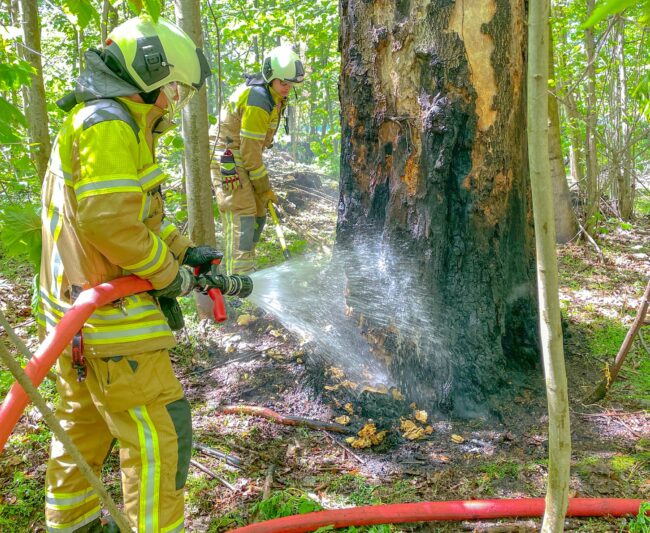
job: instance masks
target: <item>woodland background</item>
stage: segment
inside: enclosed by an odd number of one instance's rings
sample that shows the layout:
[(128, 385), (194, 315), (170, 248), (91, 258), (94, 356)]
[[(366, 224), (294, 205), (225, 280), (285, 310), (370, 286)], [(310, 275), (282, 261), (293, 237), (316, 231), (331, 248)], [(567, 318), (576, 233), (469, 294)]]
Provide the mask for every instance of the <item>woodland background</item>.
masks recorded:
[[(572, 494), (650, 497), (650, 437), (648, 429), (650, 398), (650, 364), (647, 343), (641, 335), (632, 349), (618, 385), (598, 411), (579, 403), (615, 354), (625, 336), (650, 273), (650, 131), (649, 1), (552, 1), (552, 70), (549, 82), (549, 135), (562, 282), (560, 294), (570, 378), (573, 387), (574, 443)], [(289, 246), (294, 254), (332, 249), (340, 158), (339, 43), (340, 5), (335, 1), (228, 0), (214, 3), (190, 0), (163, 3), (156, 0), (4, 0), (0, 18), (0, 286), (3, 311), (31, 348), (35, 343), (35, 325), (30, 316), (31, 285), (38, 261), (40, 184), (51, 143), (65, 114), (54, 104), (73, 84), (83, 65), (83, 51), (100, 44), (111, 28), (141, 11), (174, 19), (180, 13), (198, 13), (205, 49), (214, 73), (206, 87), (208, 121), (214, 125), (219, 107), (249, 72), (257, 71), (264, 53), (279, 44), (293, 44), (307, 67), (306, 81), (297, 87), (289, 112), (289, 135), (281, 127), (273, 153), (274, 182), (284, 201), (296, 193), (282, 188), (277, 175), (316, 175), (321, 185), (303, 198), (303, 209), (287, 212)], [(308, 373), (299, 343), (268, 316), (247, 306), (242, 312), (256, 318), (258, 326), (246, 334), (233, 325), (215, 335), (197, 320), (191, 301), (183, 303), (189, 326), (173, 356), (193, 405), (198, 440), (219, 449), (254, 457), (244, 476), (215, 463), (210, 466), (236, 486), (236, 491), (225, 491), (219, 481), (195, 472), (189, 483), (189, 530), (216, 531), (248, 521), (331, 505), (499, 496), (542, 495), (546, 464), (543, 393), (527, 388), (514, 402), (531, 415), (503, 412), (504, 427), (485, 428), (472, 423), (438, 422), (431, 440), (402, 447), (389, 458), (360, 451), (362, 462), (321, 436), (250, 423), (231, 416), (223, 426), (213, 422), (210, 405), (239, 398), (269, 401), (280, 410), (291, 397), (295, 415), (343, 414), (304, 395), (305, 384), (294, 385)], [(50, 433), (32, 411), (0, 459), (0, 527), (22, 531), (42, 529), (42, 483)], [(182, 150), (191, 143), (187, 126), (163, 137), (158, 156), (171, 178), (166, 189), (167, 215), (180, 226), (196, 232), (190, 220), (202, 208), (193, 192), (192, 164)], [(633, 520), (572, 521), (579, 531), (635, 530)], [(281, 263), (282, 255), (268, 230), (260, 249), (263, 267)], [(112, 493), (120, 493), (114, 456), (104, 472)], [(257, 350), (265, 352), (264, 361), (238, 360), (225, 367), (232, 355)], [(271, 495), (263, 488), (269, 462), (280, 464)], [(0, 368), (0, 397), (5, 394), (14, 378)], [(536, 530), (534, 521), (508, 525), (512, 531)], [(53, 381), (42, 385), (47, 399), (55, 402)], [(209, 392), (204, 389), (208, 375), (215, 380)], [(449, 440), (465, 434), (464, 444)]]

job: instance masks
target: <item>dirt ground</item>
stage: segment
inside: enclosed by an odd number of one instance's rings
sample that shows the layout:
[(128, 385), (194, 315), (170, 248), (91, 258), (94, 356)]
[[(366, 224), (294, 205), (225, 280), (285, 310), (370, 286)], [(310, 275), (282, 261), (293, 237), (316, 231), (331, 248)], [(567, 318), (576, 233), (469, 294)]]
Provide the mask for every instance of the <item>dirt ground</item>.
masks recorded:
[[(224, 531), (259, 518), (250, 508), (271, 491), (301, 492), (327, 508), (364, 504), (497, 498), (544, 497), (548, 458), (546, 402), (541, 371), (525, 384), (513, 385), (512, 401), (502, 402), (499, 420), (458, 420), (429, 417), (424, 422), (415, 420), (416, 408), (388, 391), (346, 382), (346, 376), (310, 352), (310, 347), (263, 310), (247, 304), (235, 309), (238, 318), (218, 327), (209, 321), (188, 320), (186, 330), (178, 334), (179, 343), (171, 355), (192, 406), (195, 442), (240, 459), (238, 470), (196, 449), (193, 459), (212, 473), (191, 467), (188, 487), (186, 531)], [(561, 267), (570, 271), (573, 284), (563, 282), (561, 298), (568, 307), (565, 340), (571, 406), (572, 460), (571, 497), (620, 497), (650, 499), (650, 415), (645, 402), (617, 393), (598, 405), (584, 404), (585, 395), (601, 377), (603, 364), (589, 355), (587, 329), (578, 311), (596, 305), (604, 316), (612, 315), (629, 327), (650, 271), (650, 220), (641, 220), (638, 228), (603, 237), (616, 246), (601, 265), (594, 250), (571, 245), (561, 250)], [(331, 248), (336, 206), (336, 191), (324, 178), (303, 167), (291, 167), (273, 178), (280, 193), (289, 236), (298, 230), (312, 251)], [(348, 434), (278, 424), (258, 416), (221, 413), (223, 406), (235, 404), (270, 408), (280, 414), (329, 423), (342, 416), (350, 417)], [(417, 524), (394, 526), (393, 531), (449, 531), (511, 532), (538, 531), (539, 519), (495, 521)], [(43, 479), (47, 442), (29, 451), (9, 445), (0, 463), (0, 479), (8, 480), (14, 468), (24, 468), (35, 480)], [(3, 310), (26, 339), (30, 328), (28, 280), (19, 288), (3, 279), (0, 288)], [(357, 450), (346, 439), (355, 435), (369, 420), (367, 407), (380, 404), (393, 415), (374, 422), (388, 432), (380, 445)], [(625, 531), (625, 519), (567, 519), (567, 531)], [(402, 419), (409, 419), (419, 428), (431, 427), (421, 440), (407, 440), (399, 428)], [(104, 475), (112, 494), (119, 495), (116, 454), (112, 454)], [(17, 427), (16, 433), (30, 432), (41, 423), (33, 410)], [(44, 524), (36, 519), (32, 530), (41, 531)], [(626, 381), (631, 374), (623, 372), (621, 377)]]
[[(196, 441), (238, 455), (247, 466), (233, 477), (235, 491), (218, 487), (205, 493), (204, 508), (190, 515), (189, 530), (202, 531), (211, 523), (215, 531), (229, 529), (215, 525), (213, 517), (230, 513), (234, 517), (247, 516), (246, 508), (261, 498), (270, 464), (275, 466), (271, 487), (275, 490), (297, 488), (308, 493), (327, 508), (358, 503), (493, 498), (544, 497), (548, 455), (546, 401), (541, 367), (529, 383), (517, 386), (513, 401), (501, 402), (500, 421), (432, 419), (427, 421), (433, 432), (422, 440), (409, 441), (399, 432), (400, 418), (414, 414), (406, 399), (397, 401), (389, 395), (344, 385), (347, 376), (335, 376), (328, 365), (309, 352), (291, 332), (284, 330), (274, 317), (259, 309), (245, 310), (256, 320), (244, 326), (230, 323), (213, 336), (207, 324), (192, 352), (210, 355), (193, 359), (200, 362), (182, 377), (194, 409)], [(584, 405), (584, 397), (601, 378), (601, 365), (587, 354), (585, 330), (569, 322), (565, 326), (567, 370), (571, 395), (571, 416), (573, 473), (570, 496), (650, 498), (650, 416), (645, 406), (632, 400), (608, 400), (598, 405)], [(563, 288), (562, 297), (575, 305), (599, 305), (607, 314), (609, 305), (623, 306), (633, 317), (640, 295), (637, 288), (626, 286), (635, 275), (643, 283), (649, 273), (650, 240), (642, 227), (639, 233), (628, 232), (610, 237), (618, 243), (614, 258), (595, 268), (603, 288), (587, 297), (583, 291)], [(381, 420), (381, 427), (390, 430), (385, 442), (370, 449), (354, 449), (346, 441), (347, 435), (279, 425), (261, 417), (219, 414), (220, 405), (239, 404), (268, 407), (282, 414), (329, 422), (343, 415), (351, 416), (350, 426), (357, 432), (368, 420), (364, 407), (384, 398), (394, 407), (394, 419)], [(395, 529), (406, 531), (536, 531), (539, 527), (539, 520), (503, 521), (496, 523), (467, 523), (403, 526)], [(333, 218), (334, 204), (303, 194), (301, 209), (290, 214), (294, 224), (314, 232)], [(624, 528), (624, 520), (568, 520), (567, 530), (614, 531)], [(588, 265), (598, 254), (582, 247), (570, 246), (563, 251), (570, 255), (583, 255)], [(641, 457), (631, 471), (614, 468), (616, 458)], [(197, 459), (216, 469), (221, 464), (200, 453)], [(344, 409), (349, 400), (353, 409)], [(342, 504), (341, 495), (349, 496)]]

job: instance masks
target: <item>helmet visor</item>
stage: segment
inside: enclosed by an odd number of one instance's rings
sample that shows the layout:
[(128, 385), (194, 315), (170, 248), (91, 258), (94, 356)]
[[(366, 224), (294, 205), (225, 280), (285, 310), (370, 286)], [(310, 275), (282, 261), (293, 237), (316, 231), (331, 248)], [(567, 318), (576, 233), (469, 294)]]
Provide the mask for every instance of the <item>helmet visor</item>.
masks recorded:
[(178, 82), (172, 82), (162, 86), (162, 91), (165, 95), (167, 100), (167, 107), (169, 116), (172, 117), (176, 115), (181, 109), (183, 109), (196, 92), (194, 87)]
[(292, 77), (285, 77), (284, 80), (289, 81), (295, 83), (299, 83), (303, 82), (305, 75), (304, 67), (300, 60), (296, 60), (294, 63), (294, 73)]

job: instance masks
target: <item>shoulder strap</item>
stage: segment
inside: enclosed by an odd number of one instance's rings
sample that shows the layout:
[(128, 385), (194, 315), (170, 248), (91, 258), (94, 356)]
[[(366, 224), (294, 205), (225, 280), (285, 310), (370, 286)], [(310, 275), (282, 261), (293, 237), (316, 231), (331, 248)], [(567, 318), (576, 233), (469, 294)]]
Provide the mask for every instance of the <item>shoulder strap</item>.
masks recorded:
[(255, 85), (251, 86), (247, 101), (247, 105), (251, 106), (255, 106), (263, 109), (269, 113), (271, 113), (275, 105), (275, 104), (268, 88), (264, 86)]
[(83, 122), (83, 128), (84, 130), (96, 124), (106, 121), (118, 120), (127, 123), (132, 129), (138, 141), (139, 127), (130, 113), (121, 103), (113, 99), (97, 99), (88, 101), (85, 106), (89, 113)]

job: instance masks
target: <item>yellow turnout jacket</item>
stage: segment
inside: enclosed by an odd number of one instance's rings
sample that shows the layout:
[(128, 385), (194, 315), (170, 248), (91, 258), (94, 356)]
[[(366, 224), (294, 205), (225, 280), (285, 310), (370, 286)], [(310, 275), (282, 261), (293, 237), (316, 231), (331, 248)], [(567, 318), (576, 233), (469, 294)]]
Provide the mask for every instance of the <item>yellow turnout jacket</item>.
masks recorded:
[[(271, 146), (284, 110), (286, 106), (286, 100), (270, 87), (265, 84), (241, 84), (230, 98), (225, 116), (222, 120), (219, 129), (219, 137), (217, 141), (217, 152), (229, 147), (234, 153), (236, 165), (245, 169), (249, 174), (249, 178), (256, 192), (260, 194), (270, 189), (266, 166), (264, 165), (262, 157), (263, 150)], [(217, 126), (213, 126), (211, 134), (212, 138), (216, 137)]]
[[(173, 225), (163, 222), (163, 199), (159, 188), (166, 176), (155, 162), (154, 145), (163, 128), (162, 110), (154, 105), (134, 102), (125, 98), (94, 100), (76, 105), (67, 117), (55, 142), (43, 186), (42, 200), (43, 244), (40, 278), (40, 299), (38, 319), (41, 338), (55, 326), (74, 300), (76, 290), (83, 290), (128, 274), (133, 274), (149, 280), (155, 289), (165, 287), (174, 279), (186, 251), (191, 244)], [(168, 348), (175, 344), (174, 338), (154, 299), (147, 293), (126, 297), (123, 301), (100, 308), (89, 318), (82, 331), (86, 357), (133, 354)]]

